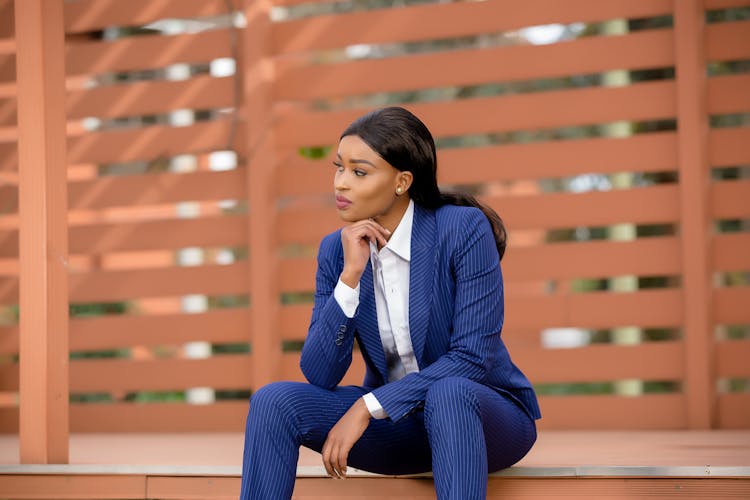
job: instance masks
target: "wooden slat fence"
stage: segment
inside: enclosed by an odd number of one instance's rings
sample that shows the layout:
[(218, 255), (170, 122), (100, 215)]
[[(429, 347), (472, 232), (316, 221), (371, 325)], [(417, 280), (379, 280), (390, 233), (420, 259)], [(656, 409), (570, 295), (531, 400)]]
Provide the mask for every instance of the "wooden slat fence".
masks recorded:
[[(504, 337), (514, 358), (540, 390), (544, 428), (612, 429), (746, 428), (750, 419), (750, 162), (750, 7), (748, 0), (650, 1), (415, 2), (399, 7), (279, 1), (268, 10), (263, 2), (171, 0), (83, 0), (65, 3), (70, 230), (71, 431), (241, 431), (249, 392), (271, 379), (303, 380), (297, 364), (310, 313), (318, 241), (340, 225), (331, 198), (331, 152), (342, 129), (363, 112), (385, 104), (403, 104), (423, 118), (438, 140), (441, 185), (474, 193), (500, 213), (510, 230), (510, 247), (503, 263), (507, 298)], [(16, 121), (12, 0), (0, 0), (0, 405), (0, 432), (16, 432), (18, 411), (18, 245)], [(684, 228), (696, 220), (685, 204), (693, 190), (703, 201), (701, 245), (694, 245)], [(684, 10), (698, 3), (706, 21), (690, 26)], [(689, 287), (703, 287), (707, 300), (688, 309)], [(361, 381), (363, 363), (354, 362), (346, 381)], [(707, 315), (709, 328), (686, 322), (696, 311)], [(564, 35), (551, 43), (530, 42), (556, 29)], [(697, 61), (707, 76), (692, 78), (686, 69)], [(686, 163), (684, 151), (697, 150), (704, 159)], [(708, 269), (696, 282), (694, 265)]]

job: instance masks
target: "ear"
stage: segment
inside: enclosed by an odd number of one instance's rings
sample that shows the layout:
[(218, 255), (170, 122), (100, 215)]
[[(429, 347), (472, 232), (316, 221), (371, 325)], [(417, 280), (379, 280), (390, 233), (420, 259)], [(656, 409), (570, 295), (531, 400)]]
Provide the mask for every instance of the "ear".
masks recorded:
[(399, 173), (397, 187), (401, 189), (404, 193), (408, 191), (413, 182), (413, 176), (412, 172), (407, 171), (403, 171)]

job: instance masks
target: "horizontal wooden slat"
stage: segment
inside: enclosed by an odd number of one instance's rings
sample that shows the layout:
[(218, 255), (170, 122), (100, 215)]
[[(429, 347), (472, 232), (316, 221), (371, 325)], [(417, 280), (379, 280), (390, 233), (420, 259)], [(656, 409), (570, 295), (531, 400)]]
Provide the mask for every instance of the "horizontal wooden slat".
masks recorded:
[(740, 340), (729, 340), (717, 343), (716, 348), (716, 368), (718, 377), (750, 379), (750, 340), (746, 339)]
[(721, 181), (712, 183), (710, 187), (711, 191), (711, 215), (717, 219), (729, 219), (750, 218), (750, 203), (747, 202), (750, 197), (750, 180), (743, 180), (741, 181)]
[(132, 499), (144, 499), (149, 479), (147, 475), (101, 474), (79, 475), (72, 476), (64, 474), (24, 475), (4, 475), (0, 476), (0, 489), (6, 498), (29, 499), (54, 498), (58, 500), (77, 500), (90, 498), (107, 499), (125, 498)]
[(687, 418), (684, 410), (686, 403), (684, 394), (661, 394), (636, 397), (614, 396), (549, 396), (540, 398), (540, 404), (543, 417), (538, 426), (542, 429), (554, 428), (562, 430), (583, 429), (589, 430), (608, 429), (637, 430), (678, 429), (687, 427)]
[[(438, 149), (438, 180), (444, 184), (473, 184), (497, 181), (543, 179), (593, 173), (640, 172), (658, 172), (674, 170), (677, 164), (676, 151), (676, 135), (672, 131), (634, 135), (626, 138), (599, 138), (542, 142), (527, 144), (512, 144), (484, 147)], [(289, 151), (279, 162), (277, 177), (279, 194), (283, 196), (299, 196), (311, 194), (325, 194), (331, 196), (333, 189), (333, 170), (331, 166), (332, 157), (319, 160), (308, 160), (299, 156), (296, 151)]]
[[(222, 402), (206, 405), (196, 405), (176, 403), (152, 403), (148, 404), (128, 403), (104, 404), (70, 404), (70, 432), (75, 433), (119, 432), (164, 432), (165, 428), (172, 432), (243, 432), (248, 406), (247, 402)], [(0, 408), (0, 432), (18, 432), (18, 408), (7, 409)]]
[[(110, 302), (125, 301), (142, 297), (176, 296), (190, 294), (222, 295), (243, 294), (248, 292), (249, 274), (247, 262), (228, 265), (209, 265), (190, 267), (180, 267), (119, 271), (101, 271), (83, 274), (71, 274), (69, 278), (70, 302), (74, 303), (97, 302)], [(0, 304), (14, 303), (18, 296), (18, 279), (14, 277), (0, 279)]]
[(739, 127), (733, 128), (712, 129), (709, 133), (709, 159), (712, 167), (733, 166), (741, 165), (750, 163), (750, 150), (747, 146), (750, 141), (750, 127)]
[[(120, 163), (149, 160), (164, 159), (181, 154), (193, 154), (228, 149), (241, 150), (244, 143), (240, 140), (243, 127), (232, 123), (232, 119), (220, 119), (183, 127), (155, 126), (90, 133), (68, 139), (67, 150), (68, 164), (105, 163)], [(18, 160), (15, 143), (0, 143), (0, 171), (17, 169)]]
[(738, 60), (750, 59), (750, 21), (737, 21), (735, 22), (716, 23), (706, 25), (706, 56), (708, 60), (712, 62)]
[[(618, 223), (650, 224), (675, 222), (679, 215), (677, 186), (671, 185), (658, 185), (651, 187), (575, 194), (569, 193), (556, 193), (540, 195), (495, 197), (481, 199), (499, 213), (510, 230), (538, 228), (571, 228), (581, 226), (603, 226)], [(343, 225), (334, 208), (316, 206), (282, 211), (279, 215), (277, 227), (277, 240), (282, 244), (294, 243), (317, 244), (322, 236)]]
[[(649, 276), (654, 275), (676, 275), (682, 272), (679, 239), (672, 237), (659, 237), (627, 242), (597, 241), (574, 243), (570, 242), (526, 247), (510, 247), (503, 262), (503, 273), (506, 281), (513, 282), (536, 280), (563, 279), (602, 278), (623, 275)], [(309, 290), (314, 284), (314, 276), (317, 265), (314, 259), (288, 259), (282, 263), (279, 274), (279, 282), (282, 289), (297, 291)]]
[[(234, 92), (235, 81), (232, 77), (216, 78), (208, 76), (199, 76), (188, 80), (178, 81), (154, 81), (126, 84), (112, 85), (68, 92), (66, 101), (68, 119), (80, 119), (88, 117), (109, 118), (160, 114), (182, 109), (207, 110), (221, 108), (230, 108), (235, 105)], [(0, 100), (0, 126), (14, 126), (17, 118), (15, 99)]]
[(718, 426), (722, 429), (747, 429), (750, 421), (750, 393), (745, 392), (743, 393), (728, 393), (719, 395), (718, 400)]
[(708, 11), (741, 7), (750, 6), (749, 0), (704, 0), (703, 3), (704, 8)]
[[(470, 85), (517, 80), (560, 77), (576, 74), (598, 73), (609, 70), (639, 69), (672, 66), (674, 62), (673, 33), (669, 30), (639, 32), (617, 37), (587, 37), (572, 41), (541, 46), (526, 45), (473, 50), (450, 51), (394, 58), (366, 60), (337, 64), (318, 64), (284, 70), (281, 64), (275, 90), (277, 99), (318, 99), (370, 93), (449, 86)], [(544, 64), (528, 64), (529, 60), (544, 61)]]
[(683, 357), (683, 346), (681, 342), (651, 342), (633, 346), (596, 345), (572, 349), (513, 349), (511, 353), (514, 363), (524, 368), (524, 373), (536, 384), (614, 381), (628, 379), (653, 380), (681, 380), (684, 374)]
[[(599, 292), (535, 297), (520, 297), (512, 295), (512, 290), (508, 287), (505, 302), (505, 320), (504, 331), (538, 331), (545, 328), (574, 327), (597, 329), (625, 326), (658, 327), (678, 327), (682, 321), (682, 295), (680, 290), (646, 290), (630, 293)], [(307, 332), (312, 306), (306, 305), (284, 306), (279, 321), (282, 336), (287, 340), (304, 340)]]
[[(188, 247), (243, 246), (247, 244), (248, 221), (245, 216), (213, 216), (194, 219), (177, 219), (161, 221), (145, 221), (132, 223), (96, 224), (81, 226), (71, 226), (69, 230), (69, 253), (74, 254), (96, 254), (121, 251), (135, 251), (165, 249), (178, 249)], [(18, 231), (13, 231), (0, 233), (0, 258), (12, 258), (18, 256)]]
[(558, 279), (599, 278), (622, 275), (635, 275), (642, 276), (679, 274), (681, 270), (681, 263), (679, 240), (674, 237), (658, 237), (626, 242), (600, 241), (573, 243), (563, 243), (524, 247), (509, 247), (503, 262), (503, 275), (507, 281)]
[(712, 270), (716, 271), (746, 271), (750, 270), (750, 233), (734, 233), (732, 234), (720, 234), (713, 237), (711, 243)]
[(191, 34), (164, 36), (160, 35), (129, 37), (113, 41), (79, 42), (68, 43), (66, 49), (66, 75), (83, 75), (112, 72), (120, 72), (161, 68), (178, 63), (205, 63), (219, 58), (232, 57), (232, 31), (228, 29), (220, 29)]
[(750, 309), (747, 304), (750, 304), (750, 287), (729, 287), (714, 289), (713, 296), (714, 322), (720, 324), (750, 324)]
[[(625, 87), (603, 87), (554, 91), (496, 97), (463, 99), (452, 101), (409, 105), (411, 110), (425, 122), (435, 137), (440, 137), (597, 124), (621, 120), (651, 120), (672, 118), (675, 114), (675, 84), (671, 81), (657, 81), (630, 85)], [(324, 145), (334, 143), (343, 129), (366, 110), (357, 109), (331, 112), (321, 112), (297, 110), (280, 115), (275, 135), (280, 146)]]
[(713, 77), (708, 79), (708, 110), (710, 114), (714, 114), (745, 113), (750, 112), (750, 94), (747, 90), (750, 86), (750, 75), (739, 74), (737, 75), (725, 75)]
[(209, 201), (229, 199), (246, 199), (245, 174), (244, 168), (219, 172), (199, 172), (179, 174), (171, 173), (104, 177), (94, 180), (69, 183), (69, 205), (71, 209), (98, 209), (110, 207), (134, 205), (151, 205), (189, 201)]
[(213, 16), (227, 13), (229, 1), (231, 7), (237, 8), (238, 0), (131, 0), (126, 3), (116, 0), (79, 0), (65, 3), (65, 29), (67, 33), (73, 33), (95, 31), (112, 26), (135, 26), (148, 24), (161, 19), (178, 18), (189, 18)]
[[(151, 347), (177, 345), (197, 341), (217, 343), (241, 343), (250, 341), (250, 311), (244, 307), (235, 309), (213, 310), (204, 313), (144, 315), (117, 315), (89, 318), (71, 318), (69, 325), (70, 352), (118, 349), (136, 346), (147, 346)], [(18, 352), (18, 327), (0, 327), (0, 354), (13, 354)]]
[(355, 44), (402, 42), (430, 39), (442, 39), (513, 30), (523, 27), (556, 23), (593, 22), (611, 19), (647, 17), (671, 13), (671, 2), (664, 0), (653, 0), (649, 2), (630, 2), (626, 0), (602, 0), (593, 3), (586, 0), (569, 0), (562, 4), (553, 0), (527, 0), (523, 8), (509, 9), (507, 3), (500, 0), (491, 0), (478, 3), (443, 3), (333, 15), (327, 15), (306, 19), (277, 23), (273, 35), (273, 43), (276, 52), (310, 51), (340, 47)]
[[(138, 361), (127, 359), (87, 360), (70, 361), (70, 393), (101, 392), (169, 391), (184, 390), (193, 387), (210, 387), (220, 389), (245, 389), (250, 385), (252, 361), (249, 355), (225, 355), (199, 359), (182, 359), (166, 358)], [(16, 391), (18, 387), (17, 370), (15, 365), (0, 364), (0, 391)]]

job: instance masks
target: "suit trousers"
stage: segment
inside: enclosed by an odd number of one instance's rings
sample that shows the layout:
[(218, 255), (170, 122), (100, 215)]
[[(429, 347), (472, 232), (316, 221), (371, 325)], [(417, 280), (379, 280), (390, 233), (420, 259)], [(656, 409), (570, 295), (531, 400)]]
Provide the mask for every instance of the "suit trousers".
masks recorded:
[[(455, 500), (486, 499), (487, 474), (513, 465), (527, 453), (537, 438), (535, 422), (517, 403), (492, 389), (465, 378), (448, 377), (436, 381), (427, 392), (424, 408), (394, 422), (389, 419), (373, 420), (349, 454), (348, 465), (362, 470), (389, 475), (408, 474), (432, 471), (438, 500)], [(300, 382), (276, 382), (263, 387), (252, 396), (246, 425), (240, 500), (265, 500), (290, 499), (293, 492), (300, 445), (320, 452), (329, 431), (354, 402), (370, 390), (355, 386), (341, 386), (331, 390)]]

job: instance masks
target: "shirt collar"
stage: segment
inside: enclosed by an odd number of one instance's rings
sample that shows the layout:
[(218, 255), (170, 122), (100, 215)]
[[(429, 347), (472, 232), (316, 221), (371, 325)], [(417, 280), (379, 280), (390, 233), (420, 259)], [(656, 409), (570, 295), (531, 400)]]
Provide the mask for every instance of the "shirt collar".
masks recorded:
[[(401, 220), (385, 246), (381, 251), (387, 249), (407, 261), (410, 261), (411, 240), (414, 212), (414, 203), (411, 199), (407, 208)], [(377, 247), (371, 241), (371, 253), (377, 253)]]

